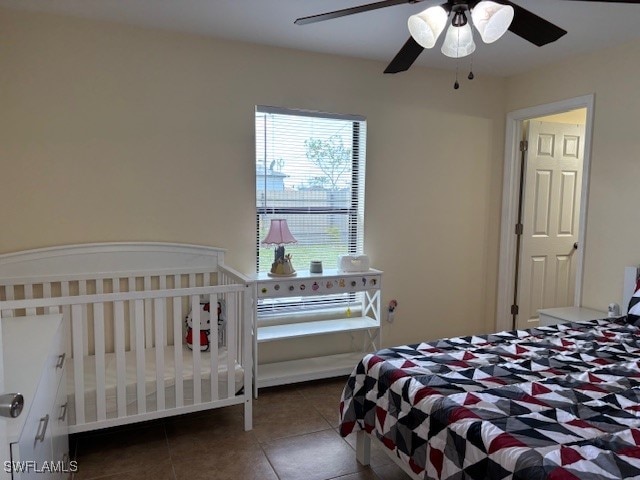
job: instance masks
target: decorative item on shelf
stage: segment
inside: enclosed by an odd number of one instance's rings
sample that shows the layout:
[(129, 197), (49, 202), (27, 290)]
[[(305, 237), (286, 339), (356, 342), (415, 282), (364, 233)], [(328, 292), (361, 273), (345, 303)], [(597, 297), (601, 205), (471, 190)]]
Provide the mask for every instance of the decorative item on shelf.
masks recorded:
[(265, 239), (260, 243), (263, 245), (275, 245), (275, 252), (274, 261), (272, 264), (271, 271), (267, 274), (270, 276), (282, 276), (284, 277), (297, 275), (291, 263), (291, 254), (285, 254), (285, 244), (297, 243), (297, 241), (289, 230), (286, 219), (272, 219), (269, 231)]
[(342, 255), (338, 257), (338, 269), (343, 272), (367, 272), (370, 268), (370, 264), (368, 255), (360, 254), (352, 254), (348, 255)]
[(322, 262), (320, 261), (311, 261), (310, 264), (310, 273), (319, 274), (323, 272)]

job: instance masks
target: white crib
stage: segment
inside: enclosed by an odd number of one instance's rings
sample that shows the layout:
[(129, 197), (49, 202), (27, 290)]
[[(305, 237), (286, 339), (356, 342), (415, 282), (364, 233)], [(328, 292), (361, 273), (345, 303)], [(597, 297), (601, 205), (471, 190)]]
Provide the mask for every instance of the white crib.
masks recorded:
[[(74, 433), (237, 404), (244, 404), (244, 430), (252, 429), (252, 332), (251, 325), (252, 297), (248, 278), (224, 265), (224, 250), (204, 246), (162, 243), (106, 243), (55, 247), (0, 255), (0, 313), (2, 317), (42, 315), (61, 312), (70, 334), (66, 340), (66, 356), (72, 360), (67, 368), (67, 391), (69, 395), (69, 432)], [(201, 352), (199, 331), (206, 319), (201, 317), (200, 301), (223, 304), (221, 326), (224, 330), (223, 342), (211, 341), (209, 351)], [(185, 319), (190, 310), (194, 330), (192, 350), (185, 346)], [(218, 339), (217, 308), (210, 308), (210, 339)]]

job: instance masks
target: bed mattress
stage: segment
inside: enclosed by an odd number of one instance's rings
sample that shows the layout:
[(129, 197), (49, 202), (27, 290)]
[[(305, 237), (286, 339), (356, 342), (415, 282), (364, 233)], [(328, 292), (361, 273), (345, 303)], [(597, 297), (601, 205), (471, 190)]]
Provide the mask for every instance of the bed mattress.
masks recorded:
[[(96, 356), (90, 355), (83, 358), (85, 411), (85, 422), (95, 421), (97, 417), (97, 397)], [(107, 419), (117, 417), (117, 392), (116, 357), (114, 353), (107, 353), (105, 357), (105, 397)], [(145, 352), (145, 385), (146, 411), (155, 411), (157, 407), (156, 358), (156, 348), (147, 348)], [(164, 371), (165, 409), (176, 407), (176, 375), (174, 346), (164, 346)], [(137, 364), (135, 351), (129, 351), (125, 353), (126, 377), (126, 395), (127, 415), (137, 414)], [(181, 344), (182, 358), (182, 373), (184, 397), (183, 404), (190, 405), (194, 403), (193, 384), (194, 373), (193, 366), (193, 351)], [(211, 352), (200, 352), (200, 366), (202, 402), (211, 401), (210, 375), (211, 371)], [(218, 354), (217, 364), (219, 398), (226, 398), (228, 389), (227, 351), (221, 347)], [(67, 373), (67, 390), (72, 407), (69, 411), (70, 425), (75, 423), (74, 364), (70, 361)], [(232, 392), (239, 392), (243, 387), (243, 377), (244, 369), (236, 362), (232, 373), (235, 384)]]
[(381, 350), (363, 358), (347, 381), (340, 404), (340, 433), (344, 436), (361, 428), (376, 437), (406, 463), (417, 476), (433, 479), (619, 479), (640, 478), (640, 329), (621, 320), (604, 319), (486, 335), (459, 337)]

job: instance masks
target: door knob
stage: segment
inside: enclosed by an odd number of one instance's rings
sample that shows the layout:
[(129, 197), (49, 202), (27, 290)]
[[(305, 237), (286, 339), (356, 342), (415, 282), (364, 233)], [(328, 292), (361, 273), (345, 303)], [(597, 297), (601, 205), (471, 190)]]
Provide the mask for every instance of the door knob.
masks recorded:
[(15, 418), (19, 416), (24, 406), (24, 398), (22, 394), (18, 393), (10, 393), (6, 394), (0, 395), (0, 416), (4, 417)]

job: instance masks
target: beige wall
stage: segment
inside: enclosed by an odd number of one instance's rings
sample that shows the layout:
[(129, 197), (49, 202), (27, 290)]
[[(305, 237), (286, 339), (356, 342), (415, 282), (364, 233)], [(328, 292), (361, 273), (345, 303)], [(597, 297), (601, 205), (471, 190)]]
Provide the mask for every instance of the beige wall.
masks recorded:
[(135, 240), (175, 241), (228, 247), (228, 262), (247, 273), (255, 263), (254, 158), (253, 113), (256, 104), (361, 114), (368, 118), (368, 151), (365, 249), (375, 267), (385, 270), (383, 302), (396, 298), (399, 304), (394, 325), (384, 323), (384, 345), (492, 330), (494, 323), (504, 126), (504, 80), (481, 76), (453, 91), (453, 73), (414, 68), (405, 75), (383, 76), (383, 63), (229, 42), (208, 38), (62, 17), (0, 9), (0, 125), (1, 219), (0, 252), (71, 243)]
[(638, 219), (638, 179), (640, 175), (640, 137), (637, 132), (640, 118), (640, 96), (638, 92), (638, 79), (640, 75), (640, 44), (633, 43), (622, 46), (570, 59), (566, 62), (508, 79), (507, 110), (511, 111), (531, 106), (549, 103), (586, 94), (595, 94), (593, 145), (591, 163), (590, 189), (586, 230), (583, 302), (585, 306), (605, 310), (609, 302), (621, 302), (623, 267), (640, 263), (640, 250), (637, 245)]

